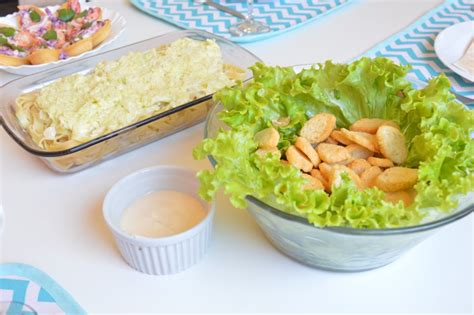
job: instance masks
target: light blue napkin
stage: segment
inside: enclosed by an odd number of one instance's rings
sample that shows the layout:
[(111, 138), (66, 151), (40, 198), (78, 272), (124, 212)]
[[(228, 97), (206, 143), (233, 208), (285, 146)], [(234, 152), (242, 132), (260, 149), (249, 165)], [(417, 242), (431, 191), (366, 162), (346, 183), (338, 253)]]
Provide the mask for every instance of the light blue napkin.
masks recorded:
[(72, 314), (76, 315), (87, 314), (67, 292), (51, 278), (43, 272), (29, 265), (14, 263), (0, 264), (0, 314), (13, 315), (22, 314), (26, 315), (43, 314)]

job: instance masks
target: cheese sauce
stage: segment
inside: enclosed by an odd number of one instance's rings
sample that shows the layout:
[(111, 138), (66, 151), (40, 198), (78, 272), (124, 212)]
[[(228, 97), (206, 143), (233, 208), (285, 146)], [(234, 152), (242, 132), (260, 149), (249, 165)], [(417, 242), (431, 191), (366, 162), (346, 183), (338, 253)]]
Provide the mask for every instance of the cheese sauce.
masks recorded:
[(153, 238), (165, 237), (181, 233), (200, 223), (205, 217), (207, 212), (201, 203), (195, 198), (188, 194), (176, 191), (164, 190), (150, 193), (134, 201), (125, 210), (121, 219), (121, 229), (128, 234)]

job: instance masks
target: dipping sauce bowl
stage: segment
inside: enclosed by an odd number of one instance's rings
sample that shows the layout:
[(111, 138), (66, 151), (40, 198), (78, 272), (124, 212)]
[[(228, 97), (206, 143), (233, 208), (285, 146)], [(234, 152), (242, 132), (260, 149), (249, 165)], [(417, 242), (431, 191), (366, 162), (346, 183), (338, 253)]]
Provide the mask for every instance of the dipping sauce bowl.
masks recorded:
[[(127, 176), (116, 183), (107, 193), (103, 205), (103, 216), (115, 239), (117, 245), (125, 261), (132, 267), (141, 272), (154, 275), (164, 275), (177, 273), (186, 269), (197, 263), (204, 255), (209, 245), (212, 229), (212, 223), (215, 211), (214, 205), (202, 201), (198, 195), (199, 182), (194, 171), (175, 166), (158, 166), (141, 170)], [(175, 191), (187, 194), (200, 202), (207, 213), (200, 222), (183, 232), (169, 236), (153, 238), (128, 234), (121, 227), (121, 222), (124, 212), (133, 202), (150, 193), (163, 190), (168, 191)]]

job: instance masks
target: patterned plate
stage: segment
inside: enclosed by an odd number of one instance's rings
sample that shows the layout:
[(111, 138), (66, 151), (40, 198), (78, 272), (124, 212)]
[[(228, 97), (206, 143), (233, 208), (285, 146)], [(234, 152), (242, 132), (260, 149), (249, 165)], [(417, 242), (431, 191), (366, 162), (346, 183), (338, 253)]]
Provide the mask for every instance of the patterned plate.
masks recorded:
[[(106, 8), (102, 8), (103, 12), (103, 19), (110, 19), (111, 23), (111, 33), (105, 41), (95, 48), (82, 54), (65, 59), (43, 64), (33, 65), (11, 66), (6, 66), (0, 65), (0, 70), (19, 75), (29, 75), (50, 69), (56, 66), (71, 62), (97, 53), (103, 50), (107, 46), (114, 41), (121, 35), (125, 28), (126, 22), (125, 18), (117, 12)], [(14, 14), (11, 14), (4, 17), (0, 17), (0, 23), (16, 26), (17, 24)], [(54, 13), (60, 6), (47, 6)], [(84, 8), (88, 8), (88, 6), (83, 6)]]
[(447, 0), (444, 4), (434, 9), (423, 17), (417, 22), (378, 45), (365, 54), (368, 56), (384, 56), (392, 59), (402, 64), (411, 64), (413, 67), (412, 74), (416, 76), (419, 80), (426, 82), (433, 77), (443, 73), (450, 79), (453, 92), (460, 95), (474, 100), (474, 84), (455, 73), (445, 65), (437, 56), (434, 50), (434, 42), (437, 35), (446, 28), (454, 24), (474, 20), (474, 12), (472, 9), (472, 0)]
[[(151, 15), (173, 24), (179, 27), (189, 29), (200, 29), (226, 38), (235, 42), (245, 43), (264, 39), (278, 35), (306, 24), (316, 19), (331, 13), (349, 3), (352, 0), (282, 0), (278, 1), (268, 0), (264, 0), (256, 1), (254, 7), (255, 12), (254, 15), (257, 20), (264, 21), (272, 28), (271, 32), (257, 35), (241, 37), (232, 37), (228, 31), (231, 25), (238, 22), (238, 18), (206, 5), (198, 4), (191, 0), (131, 0), (131, 3), (141, 10)], [(239, 0), (225, 1), (221, 0), (213, 0), (232, 9), (245, 14), (247, 11), (247, 6), (245, 1)]]

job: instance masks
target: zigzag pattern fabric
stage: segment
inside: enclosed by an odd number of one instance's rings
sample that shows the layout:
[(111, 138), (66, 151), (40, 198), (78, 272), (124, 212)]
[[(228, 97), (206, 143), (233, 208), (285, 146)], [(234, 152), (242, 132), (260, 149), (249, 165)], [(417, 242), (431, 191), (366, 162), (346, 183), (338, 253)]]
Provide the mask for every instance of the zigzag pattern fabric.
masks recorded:
[(444, 72), (450, 80), (452, 85), (452, 89), (455, 93), (469, 98), (474, 99), (474, 83), (468, 81), (457, 74), (443, 64), (436, 55), (434, 48), (434, 42), (437, 35), (446, 28), (454, 24), (474, 20), (474, 2), (471, 0), (447, 0), (444, 4), (430, 12), (420, 20), (376, 47), (369, 51), (366, 55), (371, 57), (376, 56), (384, 56), (392, 59), (402, 64), (411, 64), (413, 67), (412, 73), (420, 80), (426, 82), (431, 78)]
[[(273, 30), (269, 33), (243, 37), (232, 37), (228, 31), (231, 25), (239, 21), (238, 18), (206, 5), (199, 4), (191, 0), (130, 0), (136, 7), (145, 12), (180, 27), (188, 29), (200, 29), (226, 38), (236, 42), (249, 42), (263, 39), (280, 34), (289, 30), (305, 24), (334, 10), (350, 2), (350, 0), (282, 0), (278, 1), (268, 0), (260, 0), (255, 2), (254, 9), (256, 19), (266, 22)], [(216, 1), (215, 1), (244, 14), (247, 12), (247, 6), (245, 1)]]
[(1, 278), (0, 279), (0, 304), (1, 302), (0, 311), (1, 314), (26, 314), (65, 314), (65, 313), (47, 291), (38, 284), (24, 277), (18, 276), (6, 276)]
[(43, 272), (30, 265), (15, 263), (2, 263), (0, 266), (0, 314), (11, 315), (15, 315), (20, 314), (25, 315), (48, 314), (56, 314), (54, 315), (69, 314), (82, 315), (86, 313), (65, 290), (61, 287), (51, 278)]

